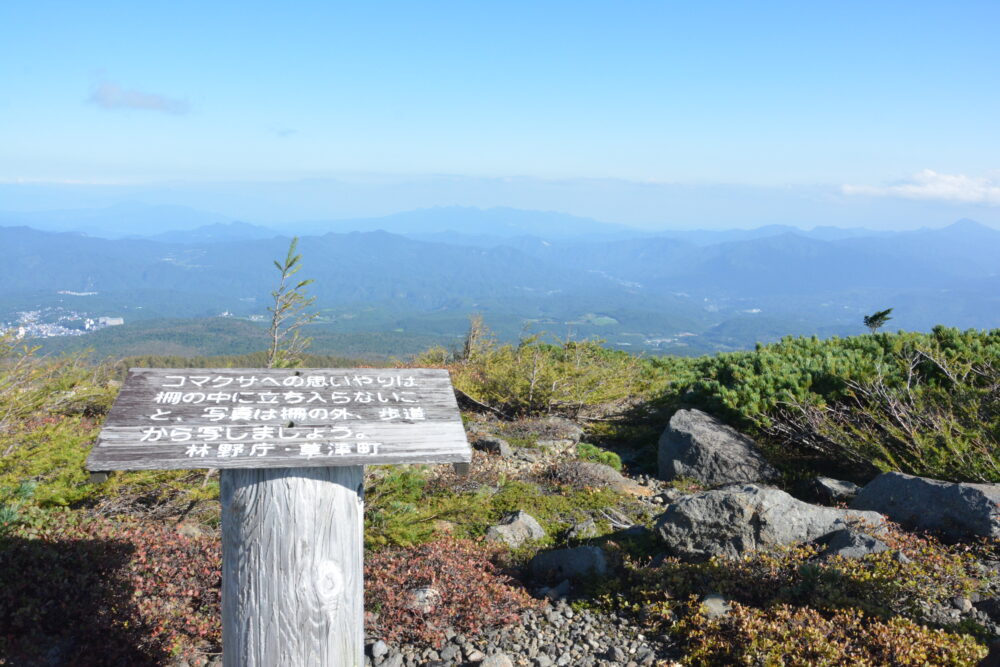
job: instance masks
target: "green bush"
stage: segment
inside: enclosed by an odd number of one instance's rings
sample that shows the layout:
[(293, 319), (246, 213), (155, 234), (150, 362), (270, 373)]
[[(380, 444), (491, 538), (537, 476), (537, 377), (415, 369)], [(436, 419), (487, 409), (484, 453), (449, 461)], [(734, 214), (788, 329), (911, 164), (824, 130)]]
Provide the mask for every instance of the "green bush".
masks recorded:
[(668, 558), (659, 568), (642, 571), (638, 588), (654, 601), (664, 592), (681, 597), (717, 592), (742, 603), (760, 607), (775, 603), (793, 603), (827, 611), (856, 608), (870, 615), (885, 617), (904, 615), (921, 622), (927, 604), (946, 604), (954, 597), (967, 596), (984, 590), (988, 583), (971, 552), (963, 546), (947, 546), (930, 537), (920, 537), (891, 526), (879, 535), (891, 550), (858, 559), (837, 557), (816, 561), (816, 548), (810, 544), (754, 554), (738, 561), (718, 557), (703, 563), (687, 563)]
[(454, 537), (467, 538), (481, 538), (488, 528), (508, 512), (523, 510), (537, 519), (549, 535), (538, 544), (550, 544), (556, 535), (577, 521), (587, 518), (590, 511), (620, 506), (627, 500), (610, 489), (566, 489), (547, 490), (529, 481), (498, 479), (495, 486), (482, 486), (475, 490), (453, 490), (433, 477), (430, 469), (415, 467), (389, 469), (384, 475), (376, 476), (366, 488), (365, 537), (367, 549), (376, 550), (388, 546), (412, 546), (427, 542), (435, 536), (435, 521), (446, 521), (454, 524)]
[(707, 667), (749, 666), (834, 667), (849, 665), (853, 667), (956, 666), (975, 666), (985, 655), (987, 650), (969, 637), (924, 627), (904, 618), (894, 618), (886, 621), (870, 618), (857, 611), (841, 611), (828, 616), (808, 607), (797, 608), (781, 605), (761, 610), (736, 603), (727, 616), (712, 620), (700, 613), (693, 614), (679, 624), (678, 634), (688, 639), (683, 663), (689, 665)]
[(880, 470), (895, 470), (949, 480), (1000, 481), (1000, 330), (967, 332), (939, 326), (930, 333), (875, 334), (840, 339), (792, 338), (753, 350), (691, 360), (661, 359), (652, 361), (668, 378), (667, 390), (658, 398), (662, 419), (680, 405), (698, 406), (744, 429), (767, 438), (777, 456), (808, 455)]
[[(716, 558), (704, 563), (687, 563), (668, 558), (660, 566), (629, 569), (630, 604), (647, 606), (648, 616), (664, 630), (674, 633), (684, 642), (688, 665), (855, 665), (970, 665), (985, 652), (975, 639), (956, 627), (947, 632), (927, 629), (929, 607), (950, 605), (952, 599), (982, 593), (992, 584), (968, 545), (945, 545), (932, 538), (913, 535), (891, 525), (879, 535), (891, 549), (859, 559), (836, 557), (817, 561), (815, 546), (803, 545), (754, 554), (739, 560)], [(697, 600), (709, 593), (720, 593), (733, 603), (733, 610), (727, 618), (710, 620), (702, 614), (698, 605), (684, 600)]]
[(578, 458), (582, 460), (595, 462), (610, 466), (620, 472), (622, 468), (622, 463), (619, 455), (614, 452), (608, 451), (591, 444), (582, 442), (577, 444), (577, 452)]
[(90, 365), (79, 356), (67, 356), (55, 358), (35, 356), (37, 348), (22, 344), (9, 334), (0, 334), (0, 437), (20, 427), (24, 420), (40, 417), (44, 413), (59, 415), (80, 415), (91, 417), (103, 415), (109, 408), (118, 390), (110, 381), (111, 368), (101, 365)]
[[(476, 400), (512, 416), (560, 413), (575, 415), (594, 409), (616, 411), (634, 402), (636, 398), (649, 392), (656, 375), (643, 360), (627, 353), (604, 348), (599, 341), (565, 341), (554, 344), (543, 342), (539, 336), (525, 337), (517, 345), (496, 343), (482, 325), (474, 323), (463, 352), (458, 360), (450, 366), (455, 386)], [(441, 362), (441, 350), (433, 350), (416, 363)]]

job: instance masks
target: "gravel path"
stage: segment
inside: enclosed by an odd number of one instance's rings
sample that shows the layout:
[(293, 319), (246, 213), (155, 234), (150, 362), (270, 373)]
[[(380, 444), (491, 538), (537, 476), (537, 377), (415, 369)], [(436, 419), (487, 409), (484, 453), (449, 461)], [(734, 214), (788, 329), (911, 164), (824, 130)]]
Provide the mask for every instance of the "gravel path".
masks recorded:
[(593, 667), (611, 665), (634, 667), (668, 663), (677, 657), (677, 650), (667, 637), (647, 637), (637, 631), (629, 618), (587, 610), (575, 611), (563, 600), (548, 605), (540, 611), (528, 611), (523, 615), (521, 623), (475, 636), (453, 635), (440, 650), (424, 649), (408, 645), (392, 646), (374, 637), (366, 639), (366, 667), (445, 667), (475, 665), (482, 667)]

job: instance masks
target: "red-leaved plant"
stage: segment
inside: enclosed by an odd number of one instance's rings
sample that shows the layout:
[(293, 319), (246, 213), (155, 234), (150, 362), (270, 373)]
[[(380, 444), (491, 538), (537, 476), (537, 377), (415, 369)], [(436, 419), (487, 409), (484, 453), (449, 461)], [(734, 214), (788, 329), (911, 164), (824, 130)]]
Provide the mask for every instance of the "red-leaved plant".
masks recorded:
[[(411, 641), (438, 647), (444, 642), (444, 631), (450, 627), (460, 633), (473, 634), (485, 629), (517, 622), (522, 611), (539, 605), (513, 578), (502, 573), (493, 562), (498, 551), (490, 546), (466, 540), (443, 539), (413, 547), (384, 550), (369, 557), (365, 567), (366, 589), (366, 607), (377, 615), (377, 631), (382, 638), (391, 641)], [(414, 591), (427, 588), (434, 589), (430, 604), (414, 605)]]
[(0, 538), (0, 664), (163, 665), (171, 655), (195, 653), (196, 649), (218, 650), (221, 639), (219, 612), (221, 553), (218, 539), (210, 536), (189, 537), (178, 533), (171, 525), (146, 521), (120, 520), (56, 512), (40, 527), (24, 527)]

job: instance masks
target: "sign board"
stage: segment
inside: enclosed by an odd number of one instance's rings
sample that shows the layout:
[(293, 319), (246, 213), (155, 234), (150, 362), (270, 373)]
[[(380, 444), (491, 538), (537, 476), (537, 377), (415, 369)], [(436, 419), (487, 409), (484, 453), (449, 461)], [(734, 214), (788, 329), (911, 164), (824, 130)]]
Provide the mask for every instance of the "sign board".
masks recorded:
[(471, 456), (448, 371), (435, 369), (154, 369), (132, 368), (86, 463), (90, 471), (204, 468), (292, 468), (407, 463), (443, 463), (470, 462)]

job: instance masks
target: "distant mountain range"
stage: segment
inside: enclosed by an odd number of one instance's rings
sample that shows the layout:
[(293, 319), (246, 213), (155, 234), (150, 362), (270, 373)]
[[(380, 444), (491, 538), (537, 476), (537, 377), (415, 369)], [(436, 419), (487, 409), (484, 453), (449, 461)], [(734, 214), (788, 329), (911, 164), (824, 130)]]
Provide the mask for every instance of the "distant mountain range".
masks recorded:
[(557, 212), (524, 210), (500, 207), (487, 209), (453, 206), (422, 209), (378, 217), (328, 220), (287, 221), (280, 224), (262, 225), (233, 220), (221, 215), (180, 206), (154, 206), (135, 203), (125, 203), (101, 208), (22, 212), (0, 212), (0, 226), (28, 226), (42, 231), (71, 232), (110, 239), (144, 238), (174, 243), (198, 243), (208, 241), (250, 240), (283, 235), (316, 236), (332, 232), (385, 231), (421, 240), (463, 245), (488, 246), (501, 245), (511, 238), (528, 237), (561, 240), (616, 240), (651, 237), (676, 239), (699, 245), (764, 238), (785, 233), (795, 233), (824, 241), (891, 234), (861, 228), (849, 229), (822, 227), (806, 230), (784, 225), (772, 225), (751, 229), (650, 231)]
[(227, 223), (215, 223), (188, 230), (178, 229), (145, 236), (130, 235), (125, 238), (144, 239), (166, 243), (183, 244), (198, 244), (267, 239), (285, 236), (280, 232), (257, 225), (236, 221)]
[(27, 226), (44, 231), (73, 232), (110, 239), (127, 238), (149, 238), (168, 242), (195, 243), (211, 240), (244, 240), (270, 237), (281, 234), (306, 236), (361, 231), (386, 231), (403, 235), (414, 235), (444, 233), (501, 238), (531, 234), (554, 238), (571, 238), (596, 235), (633, 235), (643, 233), (630, 227), (555, 212), (533, 211), (506, 208), (438, 207), (404, 212), (381, 217), (334, 220), (292, 221), (270, 226), (262, 226), (230, 220), (220, 215), (179, 206), (150, 206), (130, 202), (104, 208), (25, 212), (0, 212), (0, 226)]
[[(650, 233), (571, 216), (542, 212), (448, 208), (331, 224), (335, 227), (393, 230), (334, 232), (315, 222), (317, 234), (302, 236), (303, 276), (312, 277), (322, 331), (340, 334), (379, 332), (454, 340), (465, 330), (469, 313), (480, 312), (503, 337), (516, 337), (527, 328), (560, 336), (599, 336), (624, 349), (696, 353), (745, 347), (788, 334), (844, 335), (862, 332), (861, 316), (877, 309), (895, 307), (890, 328), (926, 329), (939, 323), (962, 327), (1000, 328), (1000, 232), (966, 219), (942, 229), (892, 233), (824, 228), (805, 231), (779, 226), (750, 230)], [(162, 318), (226, 316), (235, 321), (263, 318), (276, 274), (271, 261), (287, 250), (288, 232), (244, 223), (210, 220), (207, 224), (156, 231), (143, 238), (99, 238), (92, 233), (101, 225), (110, 230), (112, 219), (94, 216), (95, 227), (82, 233), (44, 231), (26, 226), (0, 228), (0, 322), (13, 320), (17, 311), (44, 309), (125, 317), (127, 324), (117, 335), (126, 335), (132, 322)], [(74, 225), (81, 219), (64, 214), (42, 221), (43, 226)]]
[(121, 203), (109, 207), (44, 211), (14, 212), (0, 212), (0, 226), (29, 226), (38, 230), (58, 232), (74, 232), (106, 238), (118, 238), (140, 235), (149, 235), (178, 230), (190, 230), (208, 225), (232, 222), (227, 217), (182, 206), (164, 205), (148, 205), (140, 203)]

